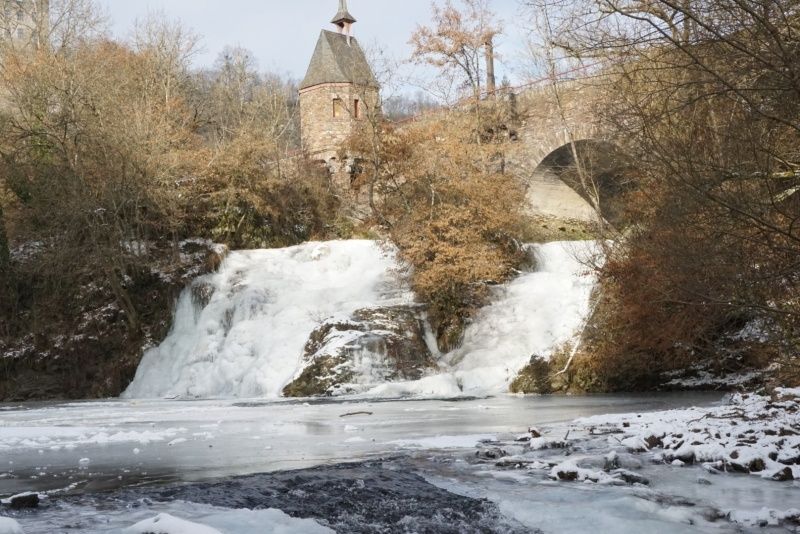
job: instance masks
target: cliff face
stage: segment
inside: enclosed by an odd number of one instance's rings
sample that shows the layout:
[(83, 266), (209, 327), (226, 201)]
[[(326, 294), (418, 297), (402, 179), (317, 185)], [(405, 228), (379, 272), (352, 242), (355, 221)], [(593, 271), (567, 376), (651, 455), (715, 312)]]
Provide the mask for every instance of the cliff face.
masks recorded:
[[(0, 401), (103, 398), (119, 395), (133, 378), (143, 353), (143, 348), (160, 342), (170, 330), (175, 300), (187, 283), (199, 275), (217, 268), (225, 249), (204, 241), (184, 241), (176, 248), (150, 248), (153, 268), (146, 272), (138, 273), (126, 279), (127, 290), (139, 315), (140, 329), (131, 332), (125, 313), (116, 303), (112, 289), (99, 284), (91, 272), (87, 273), (77, 297), (66, 303), (54, 303), (51, 310), (34, 314), (22, 308), (20, 320), (26, 321), (26, 327), (13, 334), (0, 335)], [(24, 261), (25, 252), (17, 250), (18, 261)]]

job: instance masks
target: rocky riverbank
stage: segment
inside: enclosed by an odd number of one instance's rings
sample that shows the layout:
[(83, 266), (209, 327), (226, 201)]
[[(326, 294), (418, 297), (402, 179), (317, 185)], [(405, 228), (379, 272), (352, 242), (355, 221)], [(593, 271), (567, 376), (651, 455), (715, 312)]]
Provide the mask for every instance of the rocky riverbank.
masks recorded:
[[(98, 282), (96, 277), (88, 273), (78, 294), (79, 298), (70, 304), (71, 314), (54, 313), (45, 320), (39, 316), (29, 318), (29, 327), (20, 335), (0, 336), (0, 401), (101, 398), (119, 395), (131, 381), (146, 348), (161, 343), (171, 327), (175, 301), (183, 289), (196, 277), (216, 269), (227, 252), (226, 248), (204, 240), (185, 240), (176, 246), (151, 244), (146, 252), (152, 259), (151, 267), (146, 271), (126, 278), (126, 292), (132, 300), (132, 307), (138, 311), (139, 328), (133, 333), (129, 327), (126, 313), (117, 303), (113, 289)], [(15, 260), (21, 264), (37, 253), (36, 246), (29, 245), (15, 249)]]

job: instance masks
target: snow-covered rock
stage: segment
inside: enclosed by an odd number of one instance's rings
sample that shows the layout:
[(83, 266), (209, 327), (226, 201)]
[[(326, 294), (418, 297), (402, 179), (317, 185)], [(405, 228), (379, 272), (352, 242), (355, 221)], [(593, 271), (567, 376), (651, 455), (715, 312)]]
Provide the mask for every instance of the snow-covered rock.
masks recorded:
[(305, 346), (303, 358), (303, 371), (283, 391), (286, 397), (301, 397), (353, 393), (360, 393), (382, 383), (403, 380), (416, 380), (438, 367), (426, 340), (425, 315), (419, 306), (401, 306), (359, 309), (349, 317), (333, 318), (326, 321), (312, 332)]
[(771, 397), (754, 394), (736, 394), (726, 406), (712, 408), (610, 416), (597, 416), (576, 421), (576, 427), (592, 431), (597, 428), (616, 429), (619, 433), (608, 439), (611, 445), (621, 445), (634, 452), (659, 451), (653, 456), (655, 460), (678, 466), (700, 462), (708, 472), (750, 473), (776, 481), (789, 481), (800, 478), (800, 398), (795, 390), (777, 389)]
[(749, 527), (760, 527), (777, 526), (787, 521), (800, 522), (800, 509), (792, 509), (783, 511), (765, 508), (754, 512), (751, 511), (735, 510), (727, 512), (727, 518), (731, 521)]

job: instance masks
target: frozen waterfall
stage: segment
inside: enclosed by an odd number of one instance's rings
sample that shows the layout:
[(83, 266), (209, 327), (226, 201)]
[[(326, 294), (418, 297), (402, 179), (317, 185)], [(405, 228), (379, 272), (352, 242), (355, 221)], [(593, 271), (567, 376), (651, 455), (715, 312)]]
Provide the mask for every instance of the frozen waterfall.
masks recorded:
[(412, 301), (413, 296), (400, 282), (394, 271), (396, 264), (391, 251), (385, 251), (376, 242), (351, 240), (322, 243), (310, 243), (290, 248), (235, 252), (230, 254), (218, 272), (200, 278), (179, 298), (172, 332), (161, 345), (146, 352), (133, 382), (122, 396), (130, 398), (193, 397), (276, 397), (299, 369), (304, 346), (310, 333), (323, 321), (333, 316), (346, 316), (360, 308), (396, 305)]
[[(289, 248), (231, 253), (218, 272), (202, 277), (183, 293), (178, 302), (173, 329), (163, 344), (146, 352), (134, 380), (123, 396), (129, 398), (196, 397), (278, 397), (283, 387), (301, 370), (303, 349), (311, 332), (330, 317), (347, 317), (358, 309), (411, 304), (414, 296), (400, 278), (393, 252), (372, 241), (338, 241), (321, 243), (309, 243)], [(532, 354), (545, 356), (575, 337), (589, 312), (589, 299), (595, 281), (580, 260), (597, 252), (595, 242), (561, 242), (528, 246), (537, 268), (496, 289), (492, 303), (481, 311), (467, 330), (462, 348), (441, 357), (440, 371), (413, 382), (379, 384), (366, 394), (374, 396), (488, 394), (505, 392), (518, 371), (527, 364)]]
[(519, 371), (527, 365), (533, 355), (547, 358), (566, 343), (576, 341), (590, 312), (590, 297), (596, 281), (586, 263), (597, 258), (602, 251), (594, 241), (575, 241), (528, 245), (529, 252), (533, 257), (535, 270), (524, 273), (504, 286), (496, 288), (493, 301), (481, 310), (466, 330), (463, 346), (444, 357), (442, 374), (413, 382), (385, 384), (373, 389), (369, 394), (383, 396), (420, 395), (486, 395), (506, 392)]

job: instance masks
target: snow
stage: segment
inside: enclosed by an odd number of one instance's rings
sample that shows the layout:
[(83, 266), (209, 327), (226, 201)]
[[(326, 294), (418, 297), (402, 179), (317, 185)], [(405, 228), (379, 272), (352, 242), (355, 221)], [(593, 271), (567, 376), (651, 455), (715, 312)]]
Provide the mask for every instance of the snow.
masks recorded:
[(334, 532), (313, 520), (305, 519), (294, 519), (281, 511), (272, 509), (255, 511), (247, 510), (212, 509), (208, 510), (201, 510), (203, 524), (191, 522), (166, 513), (162, 513), (152, 518), (144, 520), (122, 531), (125, 534), (271, 534), (330, 534)]
[(664, 383), (664, 386), (684, 389), (699, 388), (713, 389), (718, 388), (732, 389), (736, 386), (743, 386), (756, 380), (764, 376), (762, 371), (749, 371), (718, 376), (705, 370), (696, 371), (696, 376), (683, 378), (674, 378)]
[(479, 435), (443, 436), (428, 437), (414, 439), (394, 440), (389, 443), (400, 448), (414, 448), (430, 450), (439, 449), (449, 449), (468, 448), (477, 446), (480, 442), (494, 441), (497, 439), (495, 435), (483, 434)]
[[(219, 272), (201, 277), (179, 298), (173, 330), (161, 345), (147, 352), (124, 398), (275, 398), (302, 369), (303, 349), (312, 331), (327, 320), (345, 321), (357, 309), (413, 303), (414, 297), (397, 273), (401, 270), (393, 251), (371, 241), (337, 241), (306, 244), (290, 248), (230, 253)], [(440, 370), (418, 381), (381, 383), (374, 369), (381, 369), (380, 355), (364, 354), (356, 369), (356, 382), (367, 397), (488, 395), (506, 392), (511, 381), (533, 356), (547, 357), (567, 343), (575, 342), (589, 313), (590, 296), (596, 281), (583, 262), (598, 254), (596, 242), (559, 242), (527, 246), (537, 268), (496, 289), (493, 301), (467, 326), (463, 346), (449, 355), (440, 355)], [(206, 304), (196, 297), (198, 291), (210, 299)]]
[(22, 528), (18, 522), (10, 518), (0, 517), (0, 534), (25, 534)]
[(728, 513), (727, 518), (731, 521), (749, 527), (756, 527), (777, 526), (785, 521), (790, 520), (797, 522), (800, 518), (800, 509), (793, 508), (793, 509), (782, 511), (766, 508), (756, 511), (747, 511), (735, 510)]
[(800, 388), (776, 388), (776, 394), (783, 397), (793, 397), (800, 398)]
[(658, 451), (655, 459), (678, 466), (688, 463), (700, 463), (710, 472), (730, 471), (747, 473), (767, 479), (800, 478), (800, 396), (795, 395), (793, 390), (776, 389), (772, 397), (754, 394), (735, 394), (727, 405), (721, 407), (611, 416), (598, 416), (577, 420), (575, 424), (578, 429), (584, 429), (621, 432), (608, 438), (610, 444), (619, 444), (634, 452)]
[(153, 518), (142, 521), (123, 531), (124, 534), (221, 534), (220, 531), (213, 528), (183, 520), (164, 513)]
[(142, 445), (166, 441), (185, 431), (181, 428), (168, 428), (157, 430), (117, 431), (111, 428), (89, 427), (84, 426), (66, 427), (50, 427), (14, 426), (0, 425), (0, 451), (16, 449), (47, 449), (55, 451), (63, 449), (72, 449), (80, 445), (94, 444), (99, 445), (105, 445), (121, 443), (134, 443)]

